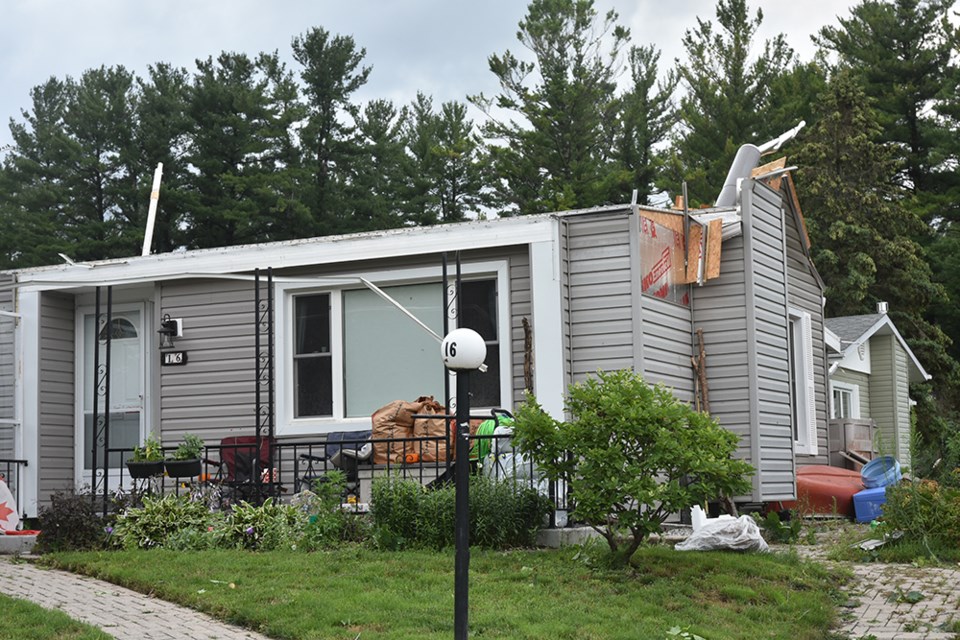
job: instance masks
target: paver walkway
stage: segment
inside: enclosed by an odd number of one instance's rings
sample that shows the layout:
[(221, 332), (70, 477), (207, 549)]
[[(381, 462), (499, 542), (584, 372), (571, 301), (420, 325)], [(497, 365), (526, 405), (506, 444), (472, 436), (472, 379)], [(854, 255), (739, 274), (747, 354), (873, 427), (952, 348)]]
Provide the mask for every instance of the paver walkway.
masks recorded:
[[(841, 611), (841, 635), (852, 640), (871, 638), (878, 640), (954, 640), (960, 636), (953, 625), (960, 625), (960, 569), (927, 567), (922, 568), (901, 564), (861, 564), (841, 563), (854, 573), (854, 581), (843, 588), (849, 599), (848, 604)], [(827, 563), (823, 547), (797, 545), (796, 550), (803, 557)]]
[(267, 640), (266, 636), (220, 622), (204, 614), (106, 582), (66, 572), (41, 568), (25, 562), (14, 562), (10, 557), (0, 557), (0, 592), (13, 597), (30, 600), (46, 608), (58, 609), (73, 618), (100, 628), (118, 640)]

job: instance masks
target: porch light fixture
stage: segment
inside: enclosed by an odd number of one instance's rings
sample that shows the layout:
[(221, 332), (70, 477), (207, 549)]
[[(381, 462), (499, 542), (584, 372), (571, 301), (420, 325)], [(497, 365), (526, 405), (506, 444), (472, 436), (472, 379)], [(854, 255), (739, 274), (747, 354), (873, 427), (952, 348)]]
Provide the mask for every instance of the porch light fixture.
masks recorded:
[(182, 336), (182, 319), (171, 319), (168, 313), (163, 315), (158, 332), (160, 336), (160, 342), (159, 346), (161, 350), (173, 349), (175, 346), (174, 338)]

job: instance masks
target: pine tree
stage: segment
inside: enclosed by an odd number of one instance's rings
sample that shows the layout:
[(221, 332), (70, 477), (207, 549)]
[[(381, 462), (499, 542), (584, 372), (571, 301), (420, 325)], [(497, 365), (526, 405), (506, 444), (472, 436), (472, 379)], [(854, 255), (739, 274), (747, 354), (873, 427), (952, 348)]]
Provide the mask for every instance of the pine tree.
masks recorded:
[[(518, 39), (531, 53), (535, 61), (524, 61), (509, 51), (489, 57), (489, 66), (501, 85), (501, 92), (494, 100), (480, 95), (469, 99), (490, 117), (482, 129), (489, 143), (487, 161), (496, 180), (491, 187), (496, 204), (507, 213), (525, 214), (592, 206), (612, 200), (619, 177), (609, 171), (610, 137), (605, 124), (611, 121), (621, 51), (628, 38), (628, 30), (616, 24), (617, 14), (610, 10), (598, 25), (593, 0), (533, 0), (523, 21), (519, 23)], [(498, 119), (498, 112), (508, 112), (508, 119)]]
[(881, 139), (899, 149), (902, 162), (899, 180), (912, 193), (925, 219), (940, 224), (960, 219), (960, 175), (957, 171), (960, 154), (957, 105), (958, 61), (956, 55), (960, 42), (960, 29), (950, 23), (950, 16), (955, 0), (865, 0), (852, 9), (850, 17), (840, 19), (840, 27), (824, 27), (816, 41), (825, 49), (838, 54), (839, 64), (854, 73), (873, 102), (882, 132)]
[(613, 143), (614, 147), (613, 158), (623, 172), (623, 180), (620, 186), (620, 200), (624, 202), (630, 201), (634, 189), (638, 190), (638, 203), (648, 203), (654, 191), (654, 183), (663, 163), (656, 150), (657, 146), (664, 142), (676, 121), (676, 112), (672, 97), (679, 79), (674, 69), (668, 72), (664, 79), (659, 79), (658, 64), (660, 54), (653, 46), (631, 47), (628, 57), (631, 82), (629, 88), (620, 98), (617, 107), (617, 117)]
[(351, 97), (368, 79), (370, 68), (362, 66), (365, 49), (358, 49), (351, 36), (333, 36), (323, 28), (317, 27), (293, 39), (292, 45), (294, 58), (302, 67), (300, 74), (308, 108), (306, 124), (300, 134), (303, 158), (302, 163), (309, 176), (309, 184), (305, 187), (303, 199), (312, 212), (314, 234), (323, 235), (339, 232), (347, 224), (340, 219), (346, 209), (344, 191), (352, 168), (349, 163), (356, 153), (352, 123), (341, 121), (342, 113), (356, 119), (358, 107), (351, 102)]
[(868, 99), (850, 72), (842, 71), (833, 77), (821, 99), (817, 123), (811, 129), (793, 160), (800, 166), (797, 176), (798, 188), (809, 231), (815, 264), (826, 284), (827, 316), (873, 313), (877, 301), (889, 301), (893, 320), (933, 379), (932, 387), (914, 389), (925, 409), (917, 423), (922, 442), (927, 449), (945, 446), (946, 429), (956, 428), (934, 419), (934, 413), (956, 411), (960, 397), (960, 367), (947, 351), (951, 341), (938, 326), (925, 320), (925, 312), (945, 301), (945, 290), (934, 281), (920, 246), (913, 238), (925, 225), (918, 215), (905, 205), (907, 194), (897, 179), (899, 164), (891, 148), (878, 142), (882, 132)]
[(465, 220), (468, 212), (475, 211), (482, 202), (482, 171), (479, 162), (479, 141), (473, 130), (473, 122), (467, 118), (467, 108), (464, 103), (453, 101), (442, 103), (439, 114), (433, 110), (432, 98), (420, 93), (409, 109), (410, 116), (404, 133), (409, 157), (409, 185), (407, 207), (408, 220), (416, 224), (428, 225), (444, 222), (456, 222)]
[(750, 55), (756, 32), (764, 17), (759, 8), (751, 18), (745, 0), (719, 0), (716, 10), (717, 24), (697, 18), (698, 28), (686, 32), (683, 39), (687, 59), (678, 68), (685, 94), (680, 101), (679, 115), (680, 125), (664, 185), (676, 193), (682, 181), (688, 181), (688, 193), (692, 202), (712, 204), (722, 188), (724, 179), (737, 149), (745, 143), (759, 144), (783, 132), (782, 123), (773, 122), (769, 116), (773, 107), (771, 88), (779, 76), (792, 65), (794, 54), (781, 34), (764, 43), (762, 51), (750, 63)]

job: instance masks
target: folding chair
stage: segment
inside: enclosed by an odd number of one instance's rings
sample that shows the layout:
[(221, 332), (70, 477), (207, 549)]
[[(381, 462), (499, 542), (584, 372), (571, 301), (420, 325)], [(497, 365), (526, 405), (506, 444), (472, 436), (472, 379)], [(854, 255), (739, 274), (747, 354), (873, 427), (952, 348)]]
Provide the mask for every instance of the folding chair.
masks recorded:
[(319, 456), (308, 453), (300, 454), (298, 463), (303, 469), (296, 479), (296, 491), (311, 489), (315, 481), (324, 479), (328, 470), (335, 469), (344, 471), (346, 483), (343, 499), (348, 501), (351, 495), (359, 501), (359, 476), (358, 465), (369, 460), (372, 455), (372, 446), (369, 440), (371, 431), (361, 431), (359, 432), (336, 432), (328, 435), (327, 442), (323, 447), (325, 456)]
[(275, 438), (258, 436), (234, 436), (221, 439), (219, 449), (219, 461), (206, 460), (207, 464), (216, 465), (218, 469), (212, 481), (221, 487), (223, 500), (228, 504), (242, 500), (253, 503), (259, 503), (264, 499), (283, 491), (273, 460), (276, 443)]

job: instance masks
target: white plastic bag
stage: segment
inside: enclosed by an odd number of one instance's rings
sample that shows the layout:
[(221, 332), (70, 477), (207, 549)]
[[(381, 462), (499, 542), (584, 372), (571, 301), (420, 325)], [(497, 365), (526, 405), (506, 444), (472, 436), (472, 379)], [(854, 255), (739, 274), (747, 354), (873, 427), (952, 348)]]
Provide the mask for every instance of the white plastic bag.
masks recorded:
[(675, 549), (683, 551), (689, 550), (698, 551), (721, 550), (756, 551), (765, 552), (769, 550), (767, 543), (763, 539), (759, 527), (752, 517), (745, 515), (735, 519), (724, 519), (710, 520), (686, 540), (675, 545)]

